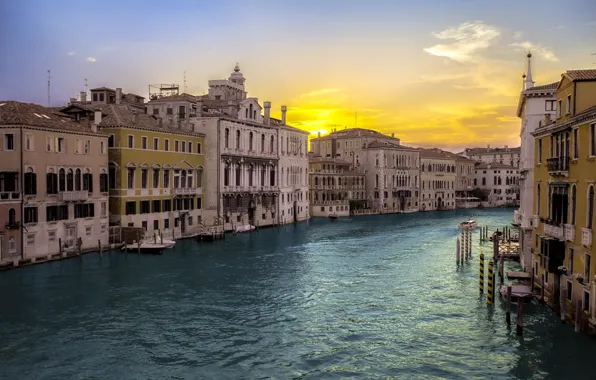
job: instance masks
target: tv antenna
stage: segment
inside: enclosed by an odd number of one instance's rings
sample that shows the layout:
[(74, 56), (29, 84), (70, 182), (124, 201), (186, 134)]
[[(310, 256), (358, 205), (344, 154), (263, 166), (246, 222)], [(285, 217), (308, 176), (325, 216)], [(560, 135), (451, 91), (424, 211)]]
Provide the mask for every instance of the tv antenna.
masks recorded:
[(188, 92), (187, 91), (186, 78), (186, 71), (184, 71), (184, 85), (183, 83), (184, 93)]
[(48, 103), (48, 107), (50, 107), (51, 97), (51, 91), (50, 93), (51, 85), (51, 72), (49, 68), (47, 71), (48, 75), (47, 80), (47, 93)]
[(88, 82), (87, 78), (84, 78), (85, 88), (85, 92), (87, 95), (88, 89)]

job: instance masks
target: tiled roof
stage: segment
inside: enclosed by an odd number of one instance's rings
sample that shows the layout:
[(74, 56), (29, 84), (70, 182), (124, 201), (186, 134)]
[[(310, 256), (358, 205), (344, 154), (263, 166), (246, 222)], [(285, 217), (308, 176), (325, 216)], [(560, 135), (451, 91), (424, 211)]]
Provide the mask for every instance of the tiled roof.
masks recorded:
[(593, 119), (596, 115), (596, 106), (592, 106), (568, 119), (566, 121), (557, 123), (555, 120), (551, 120), (551, 123), (542, 125), (536, 129), (536, 131), (532, 133), (533, 135), (540, 134), (543, 130), (547, 129), (552, 130), (553, 127), (557, 129), (562, 128), (567, 128), (573, 125), (589, 120)]
[(91, 129), (88, 123), (74, 121), (67, 115), (59, 112), (54, 109), (35, 104), (12, 101), (0, 101), (0, 125), (23, 125), (56, 129), (68, 131), (91, 133)]
[(385, 140), (379, 141), (380, 140), (375, 140), (367, 145), (366, 149), (387, 149), (408, 150), (418, 150), (415, 148), (409, 147), (398, 144), (397, 143)]
[(99, 91), (106, 90), (115, 92), (115, 90), (111, 88), (108, 88), (104, 86), (101, 87), (90, 89), (90, 91)]
[(496, 169), (515, 170), (519, 170), (517, 169), (519, 168), (497, 162), (488, 163), (484, 162), (480, 162), (482, 163), (478, 163), (475, 167), (475, 170)]
[(332, 132), (325, 136), (321, 136), (321, 138), (340, 137), (344, 138), (357, 137), (373, 137), (390, 139), (392, 138), (398, 140), (398, 138), (392, 137), (373, 130), (361, 128), (347, 128), (345, 129), (339, 130)]
[(545, 85), (535, 86), (527, 90), (527, 91), (531, 91), (550, 90), (555, 90), (558, 88), (559, 82), (554, 82)]
[(521, 147), (506, 148), (502, 147), (504, 148), (468, 148), (465, 150), (465, 154), (472, 155), (484, 154), (511, 153), (520, 153), (521, 149)]
[(564, 73), (564, 75), (567, 75), (571, 80), (578, 81), (583, 81), (596, 80), (596, 69), (586, 69), (582, 70), (569, 70)]
[(98, 125), (101, 127), (134, 127), (173, 132), (177, 131), (188, 132), (192, 132), (192, 128), (183, 124), (179, 129), (178, 123), (171, 123), (163, 119), (161, 127), (159, 124), (159, 119), (151, 115), (136, 112), (126, 106), (119, 106), (111, 104), (107, 105), (103, 104), (95, 106), (95, 110), (101, 110), (104, 115), (100, 124)]
[(162, 97), (155, 99), (150, 100), (147, 104), (158, 103), (166, 102), (183, 101), (196, 102), (200, 100), (200, 98), (196, 96), (187, 93), (183, 93), (181, 94)]
[(456, 155), (450, 152), (446, 151), (436, 148), (418, 148), (420, 151), (420, 157), (423, 158), (430, 158), (447, 159), (451, 159), (455, 160)]

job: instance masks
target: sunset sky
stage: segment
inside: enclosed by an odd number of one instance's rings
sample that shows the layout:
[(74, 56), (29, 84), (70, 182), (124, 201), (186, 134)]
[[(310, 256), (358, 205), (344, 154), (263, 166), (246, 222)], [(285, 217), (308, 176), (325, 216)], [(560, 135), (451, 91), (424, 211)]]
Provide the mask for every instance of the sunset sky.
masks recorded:
[(303, 1), (264, 0), (226, 1), (39, 1), (0, 1), (0, 12), (3, 16), (0, 34), (0, 98), (47, 104), (47, 70), (51, 69), (51, 97), (53, 106), (63, 105), (73, 95), (84, 89), (84, 78), (88, 79), (90, 88), (101, 86), (117, 87), (146, 96), (149, 84), (174, 82), (183, 87), (183, 77), (186, 70), (187, 93), (205, 94), (208, 80), (228, 77), (237, 61), (245, 77), (249, 96), (273, 102), (273, 116), (278, 116), (281, 104), (288, 105), (288, 123), (314, 132), (354, 126), (356, 111), (358, 126), (396, 134), (404, 144), (441, 147), (456, 150), (466, 146), (519, 145), (519, 120), (515, 114), (528, 48), (532, 50), (534, 79), (537, 85), (557, 81), (565, 69), (596, 68), (596, 3), (592, 0), (501, 0), (341, 1), (337, 0)]

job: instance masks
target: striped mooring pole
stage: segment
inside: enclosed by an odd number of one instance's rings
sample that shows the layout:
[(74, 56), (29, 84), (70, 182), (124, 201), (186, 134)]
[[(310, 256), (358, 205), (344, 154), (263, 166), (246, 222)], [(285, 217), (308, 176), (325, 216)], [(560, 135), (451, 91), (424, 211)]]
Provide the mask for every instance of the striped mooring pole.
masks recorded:
[(482, 252), (480, 255), (480, 261), (479, 280), (479, 291), (481, 297), (484, 293), (484, 269), (485, 265), (484, 260), (484, 255)]
[(493, 304), (494, 290), (494, 267), (493, 269), (494, 264), (493, 260), (490, 260), (488, 264), (487, 293), (487, 306), (491, 306)]

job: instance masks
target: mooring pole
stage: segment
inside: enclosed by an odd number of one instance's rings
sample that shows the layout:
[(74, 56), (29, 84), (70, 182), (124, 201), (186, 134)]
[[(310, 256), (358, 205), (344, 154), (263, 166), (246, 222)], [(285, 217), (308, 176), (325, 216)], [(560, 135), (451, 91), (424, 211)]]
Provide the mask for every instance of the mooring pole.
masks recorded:
[(485, 267), (484, 259), (484, 255), (481, 251), (480, 255), (480, 259), (479, 278), (479, 291), (481, 297), (484, 293), (484, 265)]
[(523, 300), (519, 299), (521, 300), (518, 300), (517, 317), (517, 326), (516, 330), (518, 336), (523, 334)]
[(460, 263), (460, 241), (459, 236), (456, 240), (456, 261), (459, 266)]
[[(512, 286), (508, 284), (507, 289), (507, 294), (506, 313), (506, 321), (507, 325), (511, 325), (511, 312), (512, 292)], [(522, 302), (522, 300), (518, 298), (518, 302)]]
[(562, 323), (565, 323), (566, 319), (566, 306), (567, 302), (566, 291), (566, 286), (563, 284), (561, 284), (560, 297), (560, 318)]
[(491, 306), (493, 303), (493, 298), (494, 294), (493, 292), (494, 288), (494, 284), (493, 282), (494, 278), (494, 274), (493, 269), (494, 264), (493, 260), (490, 260), (488, 264), (487, 293), (487, 306)]

